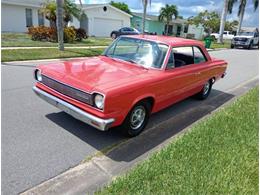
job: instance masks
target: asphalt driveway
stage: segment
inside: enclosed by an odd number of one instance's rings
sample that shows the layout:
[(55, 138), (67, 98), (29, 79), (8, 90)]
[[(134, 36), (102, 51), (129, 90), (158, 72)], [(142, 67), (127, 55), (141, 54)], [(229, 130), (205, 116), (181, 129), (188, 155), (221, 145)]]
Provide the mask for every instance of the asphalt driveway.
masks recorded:
[[(124, 139), (117, 130), (105, 132), (98, 131), (73, 118), (44, 102), (34, 95), (31, 89), (34, 81), (32, 77), (32, 72), (34, 63), (14, 64), (2, 65), (2, 194), (16, 194), (34, 186), (63, 172), (68, 169), (77, 165), (84, 159), (102, 149), (118, 142)], [(226, 77), (214, 85), (212, 93), (207, 101), (209, 102), (215, 100), (220, 102), (219, 106), (226, 101), (236, 95), (229, 92), (230, 90), (237, 87), (246, 82), (258, 78), (258, 50), (223, 50), (211, 52), (212, 56), (224, 59), (229, 62), (228, 73)], [(199, 115), (193, 119), (179, 120), (184, 117), (191, 110), (201, 109), (204, 103), (190, 98), (154, 115), (148, 126), (148, 130), (159, 124), (163, 124), (165, 121), (174, 120), (174, 125), (185, 126), (204, 115)], [(170, 132), (170, 126), (164, 127)], [(177, 132), (172, 132), (167, 135), (172, 135)], [(167, 138), (162, 136), (162, 140)]]

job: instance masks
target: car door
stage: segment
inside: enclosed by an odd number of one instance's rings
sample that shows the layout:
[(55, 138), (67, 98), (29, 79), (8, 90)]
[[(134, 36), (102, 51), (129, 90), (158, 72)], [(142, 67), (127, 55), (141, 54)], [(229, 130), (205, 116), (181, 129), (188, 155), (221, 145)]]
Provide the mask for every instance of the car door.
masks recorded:
[(164, 74), (163, 90), (162, 91), (163, 95), (162, 100), (162, 105), (167, 106), (194, 94), (195, 92), (199, 90), (200, 85), (201, 81), (200, 74), (201, 68), (197, 66), (194, 62), (194, 54), (192, 46), (186, 46), (182, 47), (173, 47), (168, 60)]
[(253, 41), (254, 45), (258, 44), (259, 42), (259, 34), (260, 33), (256, 32), (255, 31)]

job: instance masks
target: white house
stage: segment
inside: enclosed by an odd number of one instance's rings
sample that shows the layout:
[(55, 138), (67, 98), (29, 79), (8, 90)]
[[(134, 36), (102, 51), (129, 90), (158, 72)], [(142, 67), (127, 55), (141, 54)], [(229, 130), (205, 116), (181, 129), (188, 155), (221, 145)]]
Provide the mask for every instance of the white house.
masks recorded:
[[(111, 31), (116, 30), (122, 27), (126, 26), (130, 26), (130, 19), (132, 16), (108, 4), (91, 4), (87, 5), (83, 5), (80, 8), (85, 12), (80, 20), (73, 18), (73, 21), (69, 23), (69, 26), (74, 26), (77, 28), (81, 27), (85, 29), (90, 36), (106, 37), (110, 36)], [(35, 26), (42, 25), (49, 26), (49, 22), (39, 11), (44, 0), (2, 0), (1, 3), (2, 8), (1, 13), (2, 21), (1, 19), (2, 24), (1, 28), (2, 32), (27, 32), (27, 28), (30, 26)]]
[(69, 23), (69, 26), (75, 26), (76, 28), (80, 27), (85, 29), (90, 36), (106, 37), (110, 36), (110, 34), (113, 30), (117, 30), (122, 27), (129, 27), (130, 25), (130, 21), (131, 15), (116, 8), (108, 4), (90, 4), (86, 5), (83, 5), (82, 9), (86, 15), (86, 17), (83, 16), (80, 21), (73, 17), (73, 21)]
[(35, 26), (42, 25), (49, 26), (49, 21), (45, 19), (43, 15), (38, 11), (40, 8), (43, 1), (41, 0), (2, 0), (1, 3), (1, 28), (2, 32), (25, 32), (27, 31), (27, 27), (31, 26)]

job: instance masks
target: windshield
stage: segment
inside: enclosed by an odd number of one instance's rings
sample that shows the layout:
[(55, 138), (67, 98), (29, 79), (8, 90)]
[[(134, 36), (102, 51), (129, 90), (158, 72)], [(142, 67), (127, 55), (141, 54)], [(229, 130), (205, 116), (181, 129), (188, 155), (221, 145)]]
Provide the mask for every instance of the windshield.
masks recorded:
[(242, 36), (254, 36), (254, 32), (240, 32), (239, 35)]
[(147, 68), (152, 67), (157, 68), (161, 68), (162, 65), (164, 61), (168, 48), (168, 46), (164, 44), (160, 44), (155, 42), (143, 40), (135, 38), (125, 37), (121, 37), (113, 43), (112, 44), (105, 52), (104, 55), (114, 58), (117, 58), (123, 60), (140, 65), (141, 65)]

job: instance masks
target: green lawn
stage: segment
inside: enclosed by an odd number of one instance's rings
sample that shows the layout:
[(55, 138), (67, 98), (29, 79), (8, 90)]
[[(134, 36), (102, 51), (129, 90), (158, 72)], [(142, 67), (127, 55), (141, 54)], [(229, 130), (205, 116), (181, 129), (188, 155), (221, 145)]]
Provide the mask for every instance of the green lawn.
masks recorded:
[(211, 49), (222, 48), (228, 48), (229, 49), (231, 45), (231, 41), (229, 40), (225, 40), (223, 44), (216, 43), (218, 42), (216, 41), (212, 42), (210, 49), (211, 47)]
[[(2, 47), (49, 47), (54, 46), (52, 47), (57, 47), (57, 43), (46, 42), (38, 41), (32, 41), (29, 35), (24, 33), (2, 33), (1, 36), (1, 41)], [(105, 46), (109, 45), (112, 41), (112, 39), (110, 38), (98, 38), (90, 37), (87, 39), (83, 39), (83, 41), (81, 42), (69, 43), (65, 43), (66, 48), (67, 47), (74, 46)]]
[(259, 126), (258, 119), (258, 88), (256, 88), (227, 107), (222, 109), (215, 113), (211, 117), (200, 122), (194, 126), (186, 133), (180, 136), (169, 145), (160, 151), (154, 154), (147, 160), (136, 167), (125, 175), (120, 177), (113, 181), (111, 185), (96, 194), (120, 194), (124, 195), (129, 194), (191, 194), (258, 194), (258, 130)]
[(1, 53), (2, 57), (1, 62), (10, 61), (31, 60), (47, 59), (58, 58), (83, 57), (96, 56), (101, 54), (104, 50), (105, 49), (79, 49), (65, 48), (64, 52), (59, 51), (57, 48), (48, 48), (46, 49), (27, 49), (7, 50), (2, 50)]

